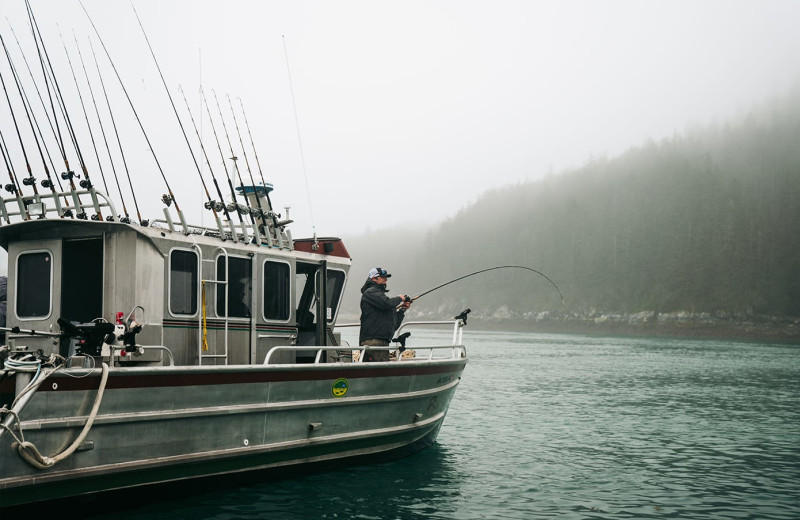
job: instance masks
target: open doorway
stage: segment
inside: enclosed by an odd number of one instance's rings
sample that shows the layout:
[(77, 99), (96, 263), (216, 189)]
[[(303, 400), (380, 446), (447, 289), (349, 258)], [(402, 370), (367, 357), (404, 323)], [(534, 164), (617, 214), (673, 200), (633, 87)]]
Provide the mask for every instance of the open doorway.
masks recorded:
[(89, 238), (85, 239), (64, 240), (62, 247), (62, 264), (61, 317), (71, 322), (87, 323), (102, 316), (103, 306), (103, 238)]

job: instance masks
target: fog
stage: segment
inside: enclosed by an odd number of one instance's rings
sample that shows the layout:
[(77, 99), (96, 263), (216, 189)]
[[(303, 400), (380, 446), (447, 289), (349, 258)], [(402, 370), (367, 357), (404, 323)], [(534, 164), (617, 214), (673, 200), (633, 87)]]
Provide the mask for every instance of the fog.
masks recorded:
[[(800, 3), (793, 1), (396, 1), (172, 1), (166, 2), (83, 0), (128, 91), (175, 197), (190, 221), (211, 223), (198, 173), (132, 7), (138, 12), (213, 199), (217, 198), (178, 86), (185, 91), (217, 180), (224, 184), (225, 170), (198, 90), (202, 84), (211, 107), (224, 157), (232, 156), (211, 92), (217, 93), (244, 179), (249, 180), (247, 160), (257, 182), (261, 173), (275, 188), (272, 200), (280, 213), (290, 205), (294, 236), (343, 236), (404, 224), (431, 224), (452, 215), (488, 189), (534, 179), (580, 166), (594, 156), (613, 156), (645, 140), (666, 137), (692, 126), (739, 114), (798, 81), (800, 74)], [(123, 144), (137, 203), (145, 220), (162, 217), (161, 194), (167, 192), (159, 170), (101, 46), (78, 0), (31, 0), (31, 4), (64, 95), (94, 184), (100, 188), (97, 163), (60, 34), (70, 54), (91, 122), (96, 121), (76, 48), (85, 59), (95, 96), (102, 94), (89, 44), (90, 39), (97, 55)], [(13, 34), (18, 37), (36, 78), (42, 78), (23, 0), (0, 0), (3, 38), (29, 96), (36, 96)], [(5, 58), (0, 67), (34, 170), (42, 168)], [(0, 128), (19, 173), (25, 167), (7, 102), (0, 103)], [(131, 193), (119, 156), (114, 156), (128, 210), (135, 216)], [(114, 200), (119, 199), (108, 162), (102, 166)], [(240, 145), (227, 96), (234, 106), (245, 150)], [(98, 99), (106, 132), (112, 132), (111, 120)], [(239, 98), (256, 146), (252, 149)], [(108, 160), (99, 141), (101, 162)], [(59, 157), (53, 141), (50, 154)]]

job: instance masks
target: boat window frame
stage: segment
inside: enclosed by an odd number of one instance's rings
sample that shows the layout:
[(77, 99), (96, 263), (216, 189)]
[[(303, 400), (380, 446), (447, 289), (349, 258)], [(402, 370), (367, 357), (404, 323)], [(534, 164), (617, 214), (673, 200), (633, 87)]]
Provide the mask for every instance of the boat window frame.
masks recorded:
[[(225, 290), (228, 284), (215, 283), (214, 300), (214, 312), (215, 318), (224, 320), (225, 319), (236, 321), (249, 322), (253, 317), (254, 312), (252, 308), (253, 302), (253, 290), (254, 280), (253, 273), (254, 257), (248, 255), (228, 254), (227, 255), (220, 253), (214, 259), (214, 279), (218, 281), (218, 263), (220, 258), (226, 258), (225, 281), (229, 281), (230, 265), (226, 259), (234, 258), (246, 260), (250, 261), (250, 267), (249, 271), (250, 281), (250, 300), (248, 304), (250, 316), (246, 317), (238, 316), (227, 316), (220, 314), (220, 310), (217, 305), (218, 301), (218, 291)], [(230, 307), (230, 298), (227, 306)], [(230, 295), (228, 287), (228, 296)]]
[[(278, 323), (287, 324), (292, 321), (292, 316), (295, 305), (294, 299), (293, 280), (296, 275), (294, 267), (292, 263), (286, 260), (277, 258), (265, 257), (261, 263), (259, 275), (260, 283), (258, 304), (261, 310), (260, 316), (265, 322), (272, 323)], [(266, 293), (265, 267), (268, 262), (287, 265), (289, 269), (288, 274), (288, 315), (286, 319), (282, 320), (275, 318), (268, 318), (265, 313), (266, 307), (264, 304)]]
[[(54, 267), (53, 267), (55, 255), (52, 250), (45, 248), (33, 249), (20, 251), (16, 256), (15, 261), (14, 282), (15, 286), (14, 310), (14, 314), (17, 319), (21, 321), (40, 321), (50, 319), (53, 313), (54, 293)], [(50, 262), (49, 302), (48, 311), (46, 315), (40, 316), (32, 316), (24, 317), (19, 315), (19, 309), (17, 303), (21, 293), (19, 286), (20, 279), (19, 274), (19, 258), (26, 255), (44, 253), (49, 254)]]
[[(202, 274), (201, 269), (201, 256), (196, 249), (183, 247), (173, 247), (168, 251), (167, 258), (167, 264), (166, 268), (167, 274), (167, 285), (166, 289), (167, 295), (167, 312), (174, 317), (197, 317), (202, 305), (201, 279)], [(196, 308), (193, 314), (174, 313), (172, 307), (172, 270), (171, 260), (173, 251), (180, 251), (192, 253), (196, 259), (197, 275), (195, 279), (197, 294), (195, 301)]]
[[(346, 270), (334, 267), (329, 267), (326, 269), (328, 273), (333, 272), (341, 273), (343, 281), (342, 280), (342, 285), (338, 300), (336, 303), (335, 311), (331, 313), (331, 317), (326, 319), (327, 323), (330, 324), (335, 323), (336, 319), (342, 303), (348, 279)], [(331, 304), (333, 299), (333, 294), (331, 294)], [(327, 287), (326, 288), (326, 295), (328, 294)], [(326, 301), (326, 314), (327, 312), (327, 303)], [(330, 275), (328, 275), (328, 279), (330, 280)]]

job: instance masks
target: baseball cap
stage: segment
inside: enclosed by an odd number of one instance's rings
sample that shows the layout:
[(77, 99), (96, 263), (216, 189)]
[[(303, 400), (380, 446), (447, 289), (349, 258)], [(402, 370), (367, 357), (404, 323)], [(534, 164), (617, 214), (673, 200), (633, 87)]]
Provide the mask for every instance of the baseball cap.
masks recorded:
[(387, 278), (391, 277), (392, 275), (388, 273), (385, 269), (378, 267), (377, 268), (373, 268), (369, 271), (368, 276), (369, 280), (377, 276), (381, 276)]

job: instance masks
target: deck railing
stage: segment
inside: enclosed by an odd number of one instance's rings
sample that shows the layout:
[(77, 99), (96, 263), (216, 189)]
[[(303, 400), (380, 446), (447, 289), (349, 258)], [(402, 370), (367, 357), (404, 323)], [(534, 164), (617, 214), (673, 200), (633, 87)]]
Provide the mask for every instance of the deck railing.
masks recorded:
[[(433, 321), (412, 321), (404, 323), (397, 331), (395, 337), (400, 336), (405, 329), (432, 326), (446, 326), (453, 327), (452, 344), (432, 345), (421, 344), (409, 345), (405, 347), (405, 352), (414, 352), (413, 356), (398, 355), (390, 362), (433, 361), (466, 358), (466, 348), (462, 343), (464, 322), (460, 319), (455, 320)], [(323, 352), (333, 352), (342, 363), (363, 363), (366, 350), (390, 350), (399, 351), (400, 345), (396, 343), (387, 347), (381, 346), (352, 346), (348, 345), (332, 346), (278, 346), (271, 348), (265, 356), (264, 365), (271, 365), (271, 359), (276, 353), (288, 351), (297, 352), (316, 352), (314, 364), (322, 363)], [(337, 324), (335, 328), (355, 328), (360, 327), (360, 323)], [(446, 355), (434, 355), (443, 351), (448, 351)], [(421, 356), (419, 351), (427, 351), (427, 355)]]

